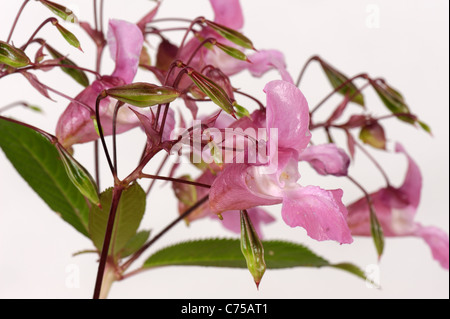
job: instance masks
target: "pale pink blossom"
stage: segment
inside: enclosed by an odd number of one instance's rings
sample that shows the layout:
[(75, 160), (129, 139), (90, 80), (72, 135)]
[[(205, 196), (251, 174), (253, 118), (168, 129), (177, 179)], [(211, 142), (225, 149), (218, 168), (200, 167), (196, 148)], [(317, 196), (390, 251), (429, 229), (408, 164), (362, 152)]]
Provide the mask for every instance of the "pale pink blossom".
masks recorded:
[[(76, 100), (88, 106), (90, 110), (76, 102), (71, 102), (61, 116), (57, 124), (56, 131), (56, 135), (60, 141), (65, 147), (69, 147), (74, 144), (90, 142), (99, 138), (98, 134), (95, 128), (93, 120), (97, 96), (104, 90), (117, 86), (127, 84), (132, 82), (138, 69), (139, 59), (141, 52), (144, 39), (141, 30), (134, 24), (120, 20), (110, 20), (107, 41), (112, 59), (115, 61), (115, 68), (110, 76), (104, 76), (100, 79), (95, 81), (75, 97)], [(134, 111), (143, 113), (151, 119), (151, 109), (144, 110), (127, 105), (123, 105), (119, 111), (116, 126), (116, 131), (118, 134), (129, 130), (142, 124), (134, 113), (128, 108), (133, 108)], [(111, 135), (113, 131), (113, 125), (112, 121), (114, 109), (116, 101), (109, 98), (104, 98), (100, 103), (99, 110), (102, 128), (104, 135)], [(173, 117), (173, 111), (169, 114), (170, 122), (174, 122)], [(171, 129), (168, 124), (167, 129)]]
[[(424, 226), (415, 220), (415, 216), (420, 202), (422, 183), (422, 175), (417, 165), (400, 144), (396, 144), (396, 151), (405, 154), (408, 160), (408, 169), (403, 184), (399, 187), (388, 186), (370, 194), (377, 217), (382, 227), (385, 237), (396, 237), (413, 236), (421, 238), (427, 243), (431, 250), (433, 258), (439, 262), (443, 268), (449, 269), (449, 236), (442, 230), (436, 227), (428, 226)], [(353, 236), (371, 236), (369, 207), (366, 198), (362, 198), (348, 206), (348, 215), (347, 220)]]
[[(282, 204), (281, 214), (284, 221), (291, 227), (303, 227), (311, 238), (318, 240), (335, 240), (341, 243), (349, 243), (353, 240), (346, 222), (347, 211), (341, 200), (343, 193), (341, 189), (331, 190), (325, 190), (315, 186), (302, 186), (297, 183), (300, 177), (298, 166), (301, 155), (308, 147), (311, 136), (309, 129), (309, 111), (306, 99), (297, 87), (290, 82), (279, 80), (267, 83), (265, 90), (267, 97), (267, 105), (265, 113), (265, 125), (267, 132), (269, 162), (265, 165), (244, 163), (225, 164), (223, 171), (216, 176), (209, 193), (210, 198), (209, 203), (212, 212), (219, 213), (226, 211), (248, 209), (264, 205)], [(336, 161), (337, 165), (348, 166), (348, 161), (341, 161), (342, 153), (336, 152), (335, 156), (328, 156), (326, 161)], [(274, 136), (272, 128), (276, 128), (277, 136)], [(318, 162), (321, 156), (312, 157)], [(345, 171), (347, 167), (342, 167), (340, 171)], [(276, 148), (271, 142), (275, 142)]]

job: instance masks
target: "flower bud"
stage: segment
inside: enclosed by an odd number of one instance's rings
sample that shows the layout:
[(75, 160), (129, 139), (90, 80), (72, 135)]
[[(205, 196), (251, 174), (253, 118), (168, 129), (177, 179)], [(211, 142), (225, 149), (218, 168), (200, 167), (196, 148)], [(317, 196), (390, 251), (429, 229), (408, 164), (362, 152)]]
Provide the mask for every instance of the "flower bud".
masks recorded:
[(138, 82), (113, 88), (106, 90), (107, 95), (125, 103), (138, 107), (145, 107), (168, 103), (173, 101), (180, 96), (180, 92), (171, 87), (159, 86), (148, 83)]
[(58, 23), (57, 19), (54, 19), (52, 22), (64, 38), (68, 43), (81, 51), (83, 51), (81, 48), (79, 40), (78, 40), (74, 34), (62, 26)]
[(239, 60), (245, 61), (249, 61), (246, 55), (241, 51), (233, 47), (225, 45), (219, 42), (216, 42), (215, 45), (220, 49), (230, 56)]
[(236, 111), (236, 115), (240, 118), (245, 117), (250, 117), (250, 113), (249, 112), (245, 107), (241, 106), (234, 101), (233, 104), (234, 107)]
[(54, 13), (66, 21), (74, 23), (78, 22), (77, 18), (71, 10), (59, 4), (46, 0), (40, 0), (40, 2), (48, 8)]
[(207, 77), (197, 72), (190, 68), (187, 73), (197, 87), (211, 99), (214, 103), (220, 107), (226, 112), (234, 116), (233, 101), (229, 97), (222, 87)]
[(208, 20), (205, 20), (206, 25), (210, 27), (222, 36), (227, 39), (236, 44), (245, 48), (252, 49), (254, 50), (254, 47), (252, 41), (239, 32), (222, 25), (216, 23)]
[(207, 72), (205, 74), (209, 79), (213, 81), (221, 87), (222, 87), (230, 99), (234, 100), (234, 89), (231, 84), (229, 77), (225, 74), (219, 69), (217, 68), (209, 68)]
[(386, 149), (386, 139), (384, 130), (382, 126), (377, 122), (373, 122), (363, 126), (360, 132), (359, 137), (363, 142), (372, 146), (373, 147), (380, 149)]
[[(175, 195), (179, 201), (185, 205), (187, 207), (193, 206), (197, 201), (197, 191), (195, 186), (190, 184), (184, 183), (172, 183), (172, 185)], [(185, 175), (178, 178), (180, 179), (189, 181), (193, 181), (193, 180), (190, 175)]]
[(0, 41), (0, 64), (5, 64), (14, 68), (18, 68), (26, 66), (30, 64), (31, 62), (29, 58), (27, 56), (23, 51), (8, 44), (6, 42)]
[(264, 258), (264, 251), (262, 243), (257, 233), (254, 228), (246, 210), (240, 212), (241, 234), (241, 250), (246, 260), (247, 267), (252, 275), (257, 286), (258, 287), (266, 269), (266, 266)]
[(100, 205), (100, 200), (98, 194), (98, 190), (95, 182), (87, 170), (71, 156), (69, 152), (63, 147), (58, 143), (56, 146), (66, 171), (69, 178), (79, 191), (91, 202), (96, 205)]

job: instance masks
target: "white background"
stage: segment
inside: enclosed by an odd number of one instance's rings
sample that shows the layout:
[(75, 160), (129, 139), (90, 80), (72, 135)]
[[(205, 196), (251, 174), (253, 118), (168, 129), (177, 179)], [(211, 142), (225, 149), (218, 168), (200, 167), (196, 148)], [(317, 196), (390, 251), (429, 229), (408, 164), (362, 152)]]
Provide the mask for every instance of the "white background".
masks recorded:
[[(245, 16), (244, 33), (251, 38), (258, 49), (278, 49), (285, 53), (288, 69), (295, 79), (308, 58), (316, 53), (349, 76), (363, 72), (382, 77), (402, 92), (414, 113), (431, 126), (434, 136), (395, 120), (384, 121), (389, 142), (400, 141), (422, 169), (424, 179), (421, 203), (417, 215), (417, 221), (425, 225), (439, 226), (448, 233), (449, 216), (448, 79), (449, 29), (448, 2), (440, 0), (404, 1), (321, 0), (293, 1), (241, 0)], [(428, 246), (419, 238), (387, 239), (385, 253), (378, 265), (382, 289), (368, 288), (363, 280), (336, 269), (296, 269), (267, 271), (257, 291), (247, 270), (220, 269), (193, 267), (159, 269), (147, 272), (115, 284), (110, 293), (110, 298), (449, 298), (449, 275), (432, 258)], [(47, 208), (15, 171), (0, 151), (0, 298), (91, 298), (97, 269), (97, 256), (93, 254), (72, 257), (73, 252), (92, 248), (90, 241), (79, 234)], [(332, 242), (316, 242), (308, 238), (302, 228), (290, 229), (279, 218), (280, 206), (269, 208), (279, 221), (263, 229), (267, 239), (284, 239), (302, 243), (332, 262), (352, 262), (364, 269), (378, 264), (371, 238), (355, 238), (354, 244), (341, 246)], [(35, 114), (19, 108), (5, 113), (53, 133), (57, 119), (69, 102), (53, 94), (56, 104), (42, 97), (21, 77), (14, 75), (0, 81), (1, 106), (17, 100), (24, 100), (41, 106), (46, 114)], [(177, 215), (175, 199), (168, 185), (157, 183), (154, 193), (150, 195), (146, 215), (141, 225), (143, 229), (159, 230)], [(193, 223), (187, 228), (182, 222), (155, 245), (156, 249), (181, 240), (211, 237), (230, 237), (235, 235), (223, 229), (217, 221), (206, 220)], [(55, 30), (49, 24), (39, 34), (60, 50), (69, 54), (79, 65), (94, 68), (94, 47), (81, 29), (67, 25), (81, 40), (84, 54), (66, 45)], [(207, 0), (165, 0), (158, 17), (195, 17), (202, 15), (212, 18), (212, 11)], [(119, 1), (108, 0), (105, 9), (106, 17), (138, 21), (154, 4), (146, 0)], [(13, 38), (14, 44), (21, 45), (41, 22), (51, 14), (32, 0), (21, 17)], [(331, 90), (318, 64), (311, 64), (300, 86), (312, 106)], [(380, 175), (361, 153), (357, 153), (358, 162), (351, 166), (351, 173), (371, 192), (384, 185)], [(361, 196), (358, 190), (341, 179), (319, 177), (303, 165), (301, 183), (345, 188), (344, 200), (348, 203)], [(121, 167), (124, 172), (132, 166), (141, 150), (142, 136), (138, 129), (120, 137), (122, 155)], [(404, 177), (406, 161), (402, 155), (372, 151), (373, 155), (386, 167), (395, 185), (399, 185)], [(41, 80), (74, 97), (82, 88), (59, 70), (48, 73), (38, 72)], [(264, 78), (255, 80), (244, 73), (234, 78), (233, 84), (264, 100), (262, 89), (267, 81), (278, 78), (277, 72), (269, 72)], [(0, 39), (5, 40), (15, 15), (22, 1), (2, 1), (0, 16)], [(81, 20), (92, 21), (91, 0), (59, 1), (73, 9)], [(388, 114), (370, 88), (365, 93), (368, 109), (375, 115)], [(92, 145), (82, 145), (75, 148), (76, 155), (87, 168), (92, 169)], [(107, 52), (104, 56), (102, 73), (109, 74), (113, 67)], [(140, 71), (136, 80), (150, 81), (150, 74)], [(333, 109), (339, 98), (324, 106), (322, 114)], [(111, 184), (106, 170), (101, 180), (103, 188)], [(156, 163), (147, 172), (154, 172)], [(360, 111), (355, 105), (351, 110)]]

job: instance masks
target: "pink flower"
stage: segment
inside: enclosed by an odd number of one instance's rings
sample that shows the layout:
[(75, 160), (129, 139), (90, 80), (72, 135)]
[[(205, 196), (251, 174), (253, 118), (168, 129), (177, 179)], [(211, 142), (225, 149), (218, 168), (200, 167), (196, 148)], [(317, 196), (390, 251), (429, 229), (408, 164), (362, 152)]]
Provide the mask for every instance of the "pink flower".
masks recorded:
[[(115, 62), (115, 68), (111, 76), (104, 76), (100, 79), (95, 81), (78, 95), (75, 99), (85, 104), (91, 108), (91, 111), (78, 103), (74, 102), (70, 103), (59, 119), (56, 129), (56, 135), (62, 144), (67, 147), (77, 143), (83, 143), (95, 140), (99, 137), (93, 123), (92, 115), (95, 110), (95, 106), (97, 97), (103, 90), (126, 84), (131, 83), (137, 71), (139, 60), (144, 39), (141, 30), (134, 24), (125, 21), (117, 20), (111, 20), (109, 24), (108, 40), (108, 44), (112, 58)], [(140, 121), (136, 116), (129, 108), (133, 108), (134, 110), (145, 114), (151, 118), (151, 112), (125, 105), (119, 110), (116, 129), (118, 134), (140, 125)], [(99, 112), (104, 135), (108, 135), (112, 134), (112, 118), (115, 105), (115, 100), (106, 98), (100, 102)], [(171, 113), (170, 118), (174, 115)]]
[[(316, 186), (302, 186), (297, 183), (300, 177), (298, 170), (298, 162), (305, 151), (309, 161), (315, 160), (316, 164), (324, 158), (319, 151), (315, 157), (313, 147), (309, 152), (308, 147), (311, 135), (309, 131), (309, 111), (306, 99), (297, 87), (289, 82), (278, 80), (267, 83), (265, 90), (267, 97), (267, 105), (264, 124), (266, 128), (269, 162), (265, 164), (238, 163), (226, 164), (223, 170), (215, 179), (210, 190), (209, 204), (212, 212), (219, 213), (226, 211), (247, 209), (263, 205), (282, 204), (282, 218), (291, 227), (303, 227), (311, 238), (318, 240), (335, 240), (341, 243), (352, 243), (352, 238), (346, 221), (347, 211), (341, 200), (343, 193), (341, 189), (331, 190), (324, 190)], [(335, 152), (335, 156), (326, 156), (327, 163), (320, 168), (342, 165), (339, 171), (343, 174), (347, 171), (348, 161), (342, 161), (342, 152)], [(336, 148), (322, 145), (331, 154)], [(252, 119), (262, 119), (253, 113)], [(243, 119), (247, 124), (250, 119)]]
[[(221, 214), (223, 218), (221, 221), (218, 217), (217, 214), (213, 213), (210, 208), (208, 202), (206, 202), (189, 215), (185, 221), (189, 223), (193, 221), (205, 218), (212, 218), (217, 221), (218, 221), (227, 229), (235, 233), (240, 233), (240, 217), (239, 210), (227, 211)], [(252, 208), (248, 210), (249, 216), (260, 238), (263, 238), (262, 226), (273, 222), (276, 220), (267, 212), (260, 208)], [(174, 183), (173, 187), (178, 198), (192, 198), (192, 192), (196, 193), (194, 198), (198, 199), (202, 198), (208, 194), (209, 190), (208, 188), (196, 186), (188, 186), (178, 183)], [(206, 169), (196, 180), (197, 183), (210, 184), (214, 182), (216, 176), (210, 169)], [(196, 202), (187, 203), (180, 200), (178, 206), (180, 214), (184, 212)]]
[[(406, 152), (400, 144), (396, 144), (396, 152), (400, 152), (405, 154), (408, 160), (408, 168), (405, 179), (402, 185), (398, 188), (390, 186), (379, 190), (370, 195), (372, 199), (374, 209), (382, 227), (385, 237), (416, 236), (422, 238), (429, 246), (431, 250), (433, 258), (439, 262), (443, 268), (449, 269), (449, 236), (445, 232), (438, 228), (430, 226), (423, 226), (419, 223), (414, 221), (415, 216), (420, 200), (422, 184), (422, 177), (418, 166)], [(347, 220), (353, 236), (371, 236), (370, 229), (370, 221), (369, 208), (365, 198), (362, 198), (348, 206), (348, 216)]]

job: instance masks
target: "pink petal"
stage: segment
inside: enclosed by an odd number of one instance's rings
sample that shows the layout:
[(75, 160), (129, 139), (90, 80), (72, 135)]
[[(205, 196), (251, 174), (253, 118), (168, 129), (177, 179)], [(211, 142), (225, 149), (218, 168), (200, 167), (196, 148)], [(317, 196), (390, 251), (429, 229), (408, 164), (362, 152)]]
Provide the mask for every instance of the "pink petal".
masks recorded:
[(134, 24), (121, 20), (111, 20), (109, 23), (109, 28), (107, 37), (111, 55), (116, 64), (116, 66), (112, 76), (121, 78), (127, 83), (131, 83), (137, 71), (139, 61), (144, 39), (141, 30)]
[(244, 24), (244, 20), (242, 10), (240, 5), (239, 0), (210, 0), (213, 9), (215, 14), (215, 22), (236, 30), (238, 30), (242, 28)]
[(266, 119), (266, 125), (268, 132), (269, 140), (272, 129), (277, 129), (278, 141), (278, 147), (283, 148), (296, 150), (300, 154), (306, 148), (310, 140), (311, 136), (309, 129), (309, 110), (307, 101), (299, 89), (294, 85), (288, 82), (280, 80), (276, 80), (268, 83), (264, 90), (267, 96)]
[(262, 50), (255, 53), (249, 57), (250, 63), (245, 65), (253, 76), (260, 77), (272, 69), (276, 69), (280, 73), (282, 80), (286, 81), (293, 84), (294, 82), (291, 76), (286, 69), (286, 65), (285, 60), (283, 53), (277, 50)]
[(399, 189), (402, 192), (406, 195), (411, 205), (417, 208), (419, 204), (421, 195), (422, 181), (422, 176), (420, 170), (418, 166), (405, 150), (401, 144), (397, 143), (396, 146), (396, 152), (400, 152), (405, 154), (407, 158), (408, 162), (408, 167), (406, 175), (403, 184)]
[(328, 240), (334, 240), (340, 243), (351, 243), (353, 240), (349, 229), (346, 220), (347, 211), (341, 200), (343, 194), (343, 190), (324, 190), (315, 186), (308, 186), (306, 187), (300, 187), (293, 191), (287, 192), (283, 200), (282, 212), (282, 216), (287, 225), (294, 227), (298, 226), (304, 228), (309, 236), (314, 239), (319, 241)]
[(339, 148), (334, 144), (326, 144), (320, 145), (310, 146), (303, 151), (300, 155), (300, 160), (307, 161), (319, 174), (323, 175), (346, 176), (348, 171), (348, 168), (350, 163), (350, 159), (346, 153), (340, 148)]
[(148, 13), (142, 18), (140, 19), (138, 23), (136, 23), (136, 24), (143, 33), (145, 30), (146, 24), (150, 23), (153, 19), (156, 14), (157, 14), (159, 7), (161, 3), (162, 2), (158, 1), (155, 7)]
[(426, 227), (419, 226), (419, 227), (415, 234), (416, 235), (424, 239), (429, 246), (431, 250), (433, 258), (439, 262), (442, 267), (448, 270), (449, 268), (449, 236), (442, 230), (438, 228), (430, 226)]
[[(264, 237), (262, 230), (262, 226), (269, 224), (275, 221), (274, 217), (264, 210), (260, 208), (252, 208), (248, 210), (248, 214), (257, 233), (260, 239), (263, 239)], [(233, 232), (238, 234), (241, 232), (240, 219), (240, 211), (229, 211), (222, 213), (223, 220), (219, 220), (225, 228)], [(215, 219), (218, 219), (217, 216), (214, 216)]]
[(211, 212), (218, 213), (231, 210), (239, 210), (248, 209), (256, 206), (265, 205), (271, 205), (281, 203), (281, 198), (278, 198), (261, 194), (257, 189), (250, 186), (254, 180), (252, 166), (245, 164), (230, 164), (225, 167), (215, 180), (210, 190), (209, 201)]
[[(61, 143), (67, 147), (77, 143), (86, 143), (98, 139), (99, 137), (94, 126), (92, 116), (95, 111), (95, 107), (97, 96), (104, 90), (116, 86), (125, 84), (121, 79), (112, 77), (105, 76), (100, 80), (95, 81), (81, 92), (75, 99), (91, 108), (92, 113), (85, 107), (75, 102), (71, 102), (61, 116), (58, 121), (56, 129), (56, 135)], [(115, 105), (115, 101), (106, 98), (101, 101), (99, 110), (102, 128), (104, 135), (111, 135), (113, 126), (112, 120)], [(139, 121), (135, 115), (124, 105), (119, 111), (117, 120), (116, 129), (117, 134), (124, 132), (139, 125)], [(149, 113), (150, 111), (145, 112), (140, 110), (141, 113)], [(171, 121), (171, 116), (168, 120)]]
[[(98, 138), (91, 116), (92, 113), (83, 106), (75, 102), (71, 102), (59, 118), (56, 129), (56, 134), (61, 144), (67, 147), (77, 143), (82, 143), (94, 140)], [(91, 85), (84, 89), (75, 99), (89, 106), (94, 111), (97, 96), (106, 88), (105, 84), (101, 81), (94, 81)], [(109, 99), (105, 99), (100, 102), (102, 107), (109, 104)]]
[[(413, 221), (411, 210), (415, 210), (404, 199), (403, 194), (393, 187), (388, 188), (383, 188), (374, 193), (370, 194), (374, 210), (381, 225), (383, 230), (384, 236), (389, 237), (409, 235), (416, 227)], [(347, 222), (351, 230), (353, 235), (366, 236), (371, 236), (370, 226), (371, 227), (369, 206), (365, 197), (362, 198), (347, 206), (348, 213)]]

